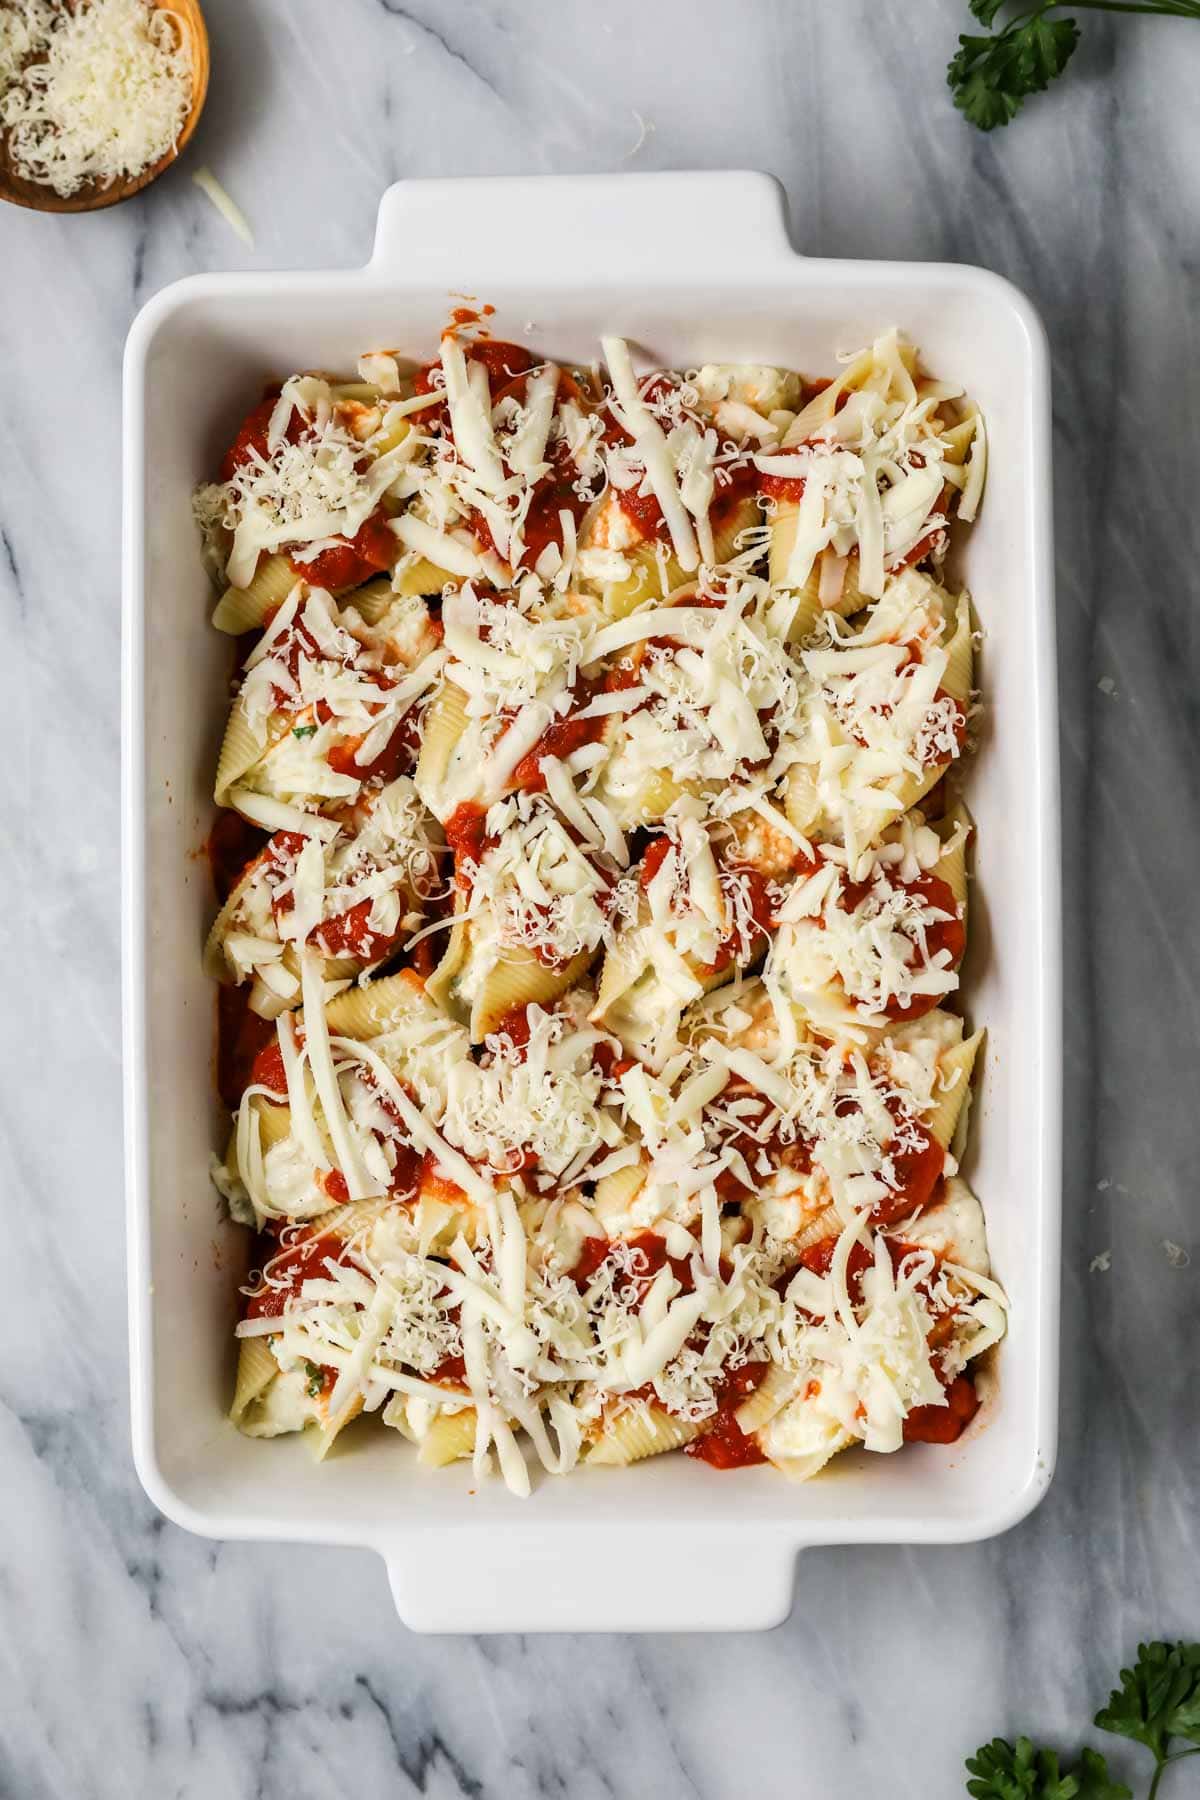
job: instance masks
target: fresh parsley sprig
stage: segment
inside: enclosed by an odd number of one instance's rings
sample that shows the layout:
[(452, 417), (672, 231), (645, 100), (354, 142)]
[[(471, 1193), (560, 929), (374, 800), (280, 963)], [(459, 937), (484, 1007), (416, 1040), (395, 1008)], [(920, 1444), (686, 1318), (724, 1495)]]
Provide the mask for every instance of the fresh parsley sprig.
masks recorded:
[[(1140, 1646), (1134, 1668), (1121, 1670), (1119, 1687), (1111, 1692), (1108, 1704), (1094, 1718), (1100, 1729), (1141, 1742), (1154, 1755), (1156, 1767), (1147, 1800), (1156, 1800), (1162, 1776), (1169, 1765), (1200, 1753), (1200, 1644), (1168, 1644), (1160, 1641)], [(1188, 1740), (1193, 1747), (1171, 1751), (1172, 1739)]]
[(978, 1800), (1133, 1800), (1130, 1788), (1110, 1780), (1104, 1757), (1092, 1750), (1084, 1749), (1078, 1769), (1062, 1774), (1056, 1752), (1037, 1748), (1024, 1736), (1013, 1745), (998, 1737), (967, 1761), (968, 1772), (975, 1778), (967, 1782), (967, 1792)]
[[(1200, 1644), (1154, 1642), (1140, 1645), (1134, 1667), (1121, 1670), (1120, 1683), (1093, 1721), (1098, 1728), (1146, 1746), (1155, 1758), (1155, 1767), (1146, 1800), (1157, 1800), (1164, 1773), (1173, 1764), (1200, 1753)], [(1130, 1788), (1110, 1778), (1105, 1758), (1092, 1748), (1084, 1749), (1077, 1767), (1063, 1773), (1056, 1752), (1037, 1747), (1023, 1736), (1014, 1745), (1000, 1737), (981, 1747), (967, 1762), (967, 1792), (977, 1800), (1134, 1800)], [(1185, 1740), (1191, 1748), (1172, 1749), (1175, 1740)]]
[(968, 0), (971, 13), (992, 35), (959, 35), (959, 50), (948, 65), (947, 78), (955, 103), (969, 121), (986, 132), (1009, 123), (1029, 96), (1044, 91), (1051, 81), (1062, 74), (1079, 41), (1079, 27), (1073, 17), (1059, 17), (1064, 3), (1094, 11), (1180, 17), (1200, 21), (1200, 0), (1044, 0), (1020, 12), (997, 30), (991, 30), (1007, 0)]

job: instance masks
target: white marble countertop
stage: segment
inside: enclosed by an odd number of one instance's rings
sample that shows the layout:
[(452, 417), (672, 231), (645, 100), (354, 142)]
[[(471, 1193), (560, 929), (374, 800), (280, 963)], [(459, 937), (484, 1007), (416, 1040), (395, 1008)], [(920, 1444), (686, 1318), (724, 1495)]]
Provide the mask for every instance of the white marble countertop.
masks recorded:
[[(1072, 77), (1010, 131), (985, 140), (951, 110), (941, 71), (967, 15), (957, 0), (883, 8), (873, 0), (609, 0), (440, 0), (209, 0), (215, 83), (196, 147), (151, 193), (109, 214), (66, 220), (1, 209), (0, 609), (11, 767), (0, 816), (10, 886), (2, 1109), (8, 1283), (0, 1364), (0, 1793), (29, 1800), (390, 1795), (530, 1797), (951, 1796), (962, 1792), (961, 1758), (992, 1733), (1030, 1730), (1070, 1748), (1140, 1636), (1199, 1635), (1196, 1132), (1200, 828), (1195, 468), (1200, 428), (1200, 33), (1184, 23), (1090, 20)], [(378, 1559), (358, 1552), (203, 1543), (160, 1519), (135, 1480), (128, 1447), (118, 1000), (119, 355), (130, 317), (156, 287), (196, 269), (361, 263), (382, 188), (400, 175), (761, 166), (786, 182), (799, 246), (821, 254), (968, 259), (1008, 274), (1041, 306), (1054, 346), (1067, 901), (1066, 1232), (1062, 1459), (1049, 1499), (1008, 1537), (972, 1548), (808, 1552), (790, 1624), (758, 1638), (420, 1640), (398, 1626)], [(211, 164), (253, 221), (257, 248), (245, 250), (187, 178), (199, 161)]]

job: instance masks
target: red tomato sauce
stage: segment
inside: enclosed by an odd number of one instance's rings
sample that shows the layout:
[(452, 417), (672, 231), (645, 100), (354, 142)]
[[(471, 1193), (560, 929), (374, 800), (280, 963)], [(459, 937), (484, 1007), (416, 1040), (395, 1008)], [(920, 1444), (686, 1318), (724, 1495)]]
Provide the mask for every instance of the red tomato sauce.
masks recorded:
[[(523, 347), (507, 341), (481, 338), (463, 341), (461, 347), (467, 360), (483, 363), (488, 373), (490, 389), (494, 395), (505, 385), (538, 365), (538, 360)], [(414, 389), (417, 394), (428, 394), (438, 390), (440, 384), (434, 381), (435, 372), (440, 374), (442, 366), (439, 359), (420, 367), (414, 379)], [(469, 318), (454, 322), (464, 324), (474, 322)], [(443, 426), (448, 428), (448, 408)]]
[(429, 979), (437, 965), (438, 957), (432, 938), (424, 938), (413, 947), (409, 960), (409, 965), (420, 978), (423, 983)]
[(639, 485), (616, 491), (618, 506), (637, 528), (643, 540), (668, 539), (670, 534), (659, 501), (653, 491), (642, 493)]
[(798, 504), (803, 497), (805, 486), (805, 477), (785, 477), (768, 473), (760, 473), (758, 479), (758, 490), (762, 498), (780, 503)]
[(406, 720), (402, 720), (381, 752), (368, 765), (360, 766), (355, 759), (366, 734), (357, 735), (331, 746), (326, 759), (331, 769), (340, 774), (349, 776), (365, 783), (387, 784), (413, 765), (413, 747), (410, 735), (405, 729)]
[(249, 988), (221, 985), (217, 991), (217, 1089), (222, 1102), (231, 1110), (236, 1109), (249, 1082), (259, 1055), (275, 1038), (275, 1022), (262, 1019), (248, 1006)]
[(524, 525), (522, 554), (516, 567), (534, 567), (545, 549), (552, 544), (561, 550), (563, 542), (562, 512), (567, 511), (577, 524), (589, 503), (575, 492), (576, 473), (571, 462), (570, 473), (558, 474), (552, 471), (537, 484)]
[[(761, 1123), (773, 1110), (770, 1102), (759, 1094), (760, 1108), (757, 1119), (752, 1115), (743, 1115), (725, 1141), (742, 1155), (753, 1174), (759, 1154), (766, 1153), (774, 1166), (789, 1168), (807, 1175), (812, 1169), (812, 1145), (805, 1138), (783, 1139), (778, 1121), (768, 1132), (762, 1132)], [(741, 1199), (749, 1191), (733, 1170), (726, 1168), (717, 1178), (716, 1184), (719, 1197), (723, 1200)], [(757, 1092), (742, 1080), (736, 1077), (723, 1090), (723, 1102), (743, 1099)]]
[(666, 835), (654, 837), (647, 846), (643, 856), (639, 876), (639, 883), (643, 889), (648, 888), (660, 870), (668, 854), (672, 848), (672, 839)]
[[(715, 532), (722, 529), (736, 507), (756, 490), (757, 476), (749, 453), (736, 460), (718, 465), (714, 471), (714, 491), (709, 510), (710, 525)], [(631, 487), (615, 491), (618, 506), (636, 527), (644, 540), (658, 539), (669, 540), (670, 533), (659, 502), (653, 491), (641, 492), (641, 488), (647, 485), (644, 480)], [(610, 416), (605, 435), (611, 440), (633, 445), (635, 438)], [(642, 390), (645, 398), (651, 401), (671, 385), (664, 374), (651, 379)]]
[(767, 1460), (754, 1439), (743, 1432), (736, 1419), (736, 1411), (759, 1386), (767, 1374), (769, 1363), (747, 1363), (739, 1369), (724, 1372), (717, 1385), (718, 1410), (711, 1422), (707, 1422), (703, 1435), (685, 1446), (685, 1453), (718, 1469), (725, 1470), (761, 1464)]
[[(932, 871), (922, 875), (916, 882), (909, 884), (909, 891), (916, 893), (926, 905), (949, 916), (930, 925), (926, 929), (927, 950), (930, 961), (943, 952), (949, 953), (949, 965), (955, 969), (960, 964), (966, 949), (966, 928), (958, 913), (958, 905), (948, 884)], [(939, 1004), (936, 996), (915, 996), (907, 1004), (893, 1000), (887, 1009), (888, 1016), (894, 1019), (919, 1016)]]
[[(709, 509), (709, 521), (713, 532), (720, 532), (743, 501), (755, 493), (759, 479), (749, 458), (717, 466), (714, 472), (714, 490)], [(640, 485), (616, 491), (617, 501), (622, 511), (636, 526), (644, 539), (669, 539), (670, 533), (657, 498), (653, 491), (641, 494)]]
[(443, 828), (446, 841), (457, 861), (468, 860), (478, 863), (482, 856), (486, 838), (486, 812), (482, 806), (474, 802), (462, 802), (452, 813)]
[(544, 791), (546, 783), (541, 764), (544, 757), (564, 759), (582, 746), (599, 741), (605, 721), (599, 717), (584, 719), (568, 716), (552, 723), (531, 751), (517, 764), (510, 781), (511, 786), (529, 792)]
[[(890, 1153), (896, 1186), (875, 1208), (872, 1215), (873, 1222), (882, 1225), (927, 1207), (934, 1195), (944, 1169), (945, 1153), (917, 1119), (904, 1119), (905, 1134), (919, 1140), (914, 1148), (898, 1148)], [(853, 1097), (848, 1096), (836, 1102), (835, 1109), (841, 1117), (860, 1110)], [(894, 1099), (887, 1102), (889, 1112), (899, 1128), (901, 1120), (901, 1109), (898, 1101)]]
[[(801, 410), (806, 406), (818, 395), (833, 385), (833, 377), (801, 377)], [(849, 390), (844, 390), (838, 399), (835, 410), (839, 410), (849, 396)]]
[(618, 1082), (623, 1074), (635, 1066), (635, 1059), (624, 1057), (619, 1046), (609, 1042), (602, 1041), (593, 1046), (592, 1057), (593, 1065), (607, 1081)]
[(714, 491), (709, 511), (710, 523), (715, 533), (722, 530), (742, 503), (757, 492), (758, 475), (748, 455), (735, 461), (719, 465), (715, 471)]
[[(439, 1185), (439, 1180), (434, 1173), (434, 1160), (431, 1153), (419, 1150), (405, 1139), (398, 1142), (393, 1138), (392, 1142), (396, 1153), (391, 1175), (390, 1194), (414, 1197), (419, 1185)], [(399, 1111), (389, 1096), (376, 1087), (371, 1083), (376, 1103), (403, 1134), (407, 1129)]]
[[(256, 457), (269, 461), (268, 437), (270, 421), (281, 390), (277, 384), (267, 388), (260, 403), (246, 415), (231, 446), (221, 463), (220, 478), (224, 483), (230, 481), (239, 469)], [(298, 408), (293, 407), (284, 435), (286, 441), (295, 444), (310, 434), (310, 425)]]
[[(326, 1232), (314, 1237), (306, 1238), (284, 1252), (272, 1269), (272, 1280), (281, 1285), (268, 1287), (249, 1297), (244, 1315), (248, 1318), (281, 1316), (287, 1301), (297, 1293), (305, 1280), (323, 1275), (325, 1259), (341, 1262), (346, 1246), (337, 1234)], [(262, 1237), (260, 1243), (264, 1263), (270, 1260), (278, 1248), (271, 1237)]]
[(627, 1240), (631, 1248), (637, 1252), (646, 1265), (637, 1278), (648, 1290), (658, 1272), (668, 1264), (684, 1292), (691, 1292), (694, 1286), (690, 1259), (681, 1259), (669, 1256), (664, 1239), (657, 1233), (645, 1229)]
[(284, 886), (287, 881), (294, 874), (296, 862), (304, 847), (306, 840), (301, 834), (282, 831), (273, 836), (262, 854), (261, 861), (280, 878), (277, 883), (269, 883), (271, 912), (277, 926), (285, 920), (294, 903), (291, 891)]
[(967, 715), (963, 706), (943, 689), (939, 688), (935, 697), (935, 703), (951, 698), (954, 709), (954, 717), (952, 730), (958, 753), (962, 753), (967, 738)]
[[(853, 1301), (857, 1304), (862, 1300), (861, 1280), (864, 1272), (875, 1264), (874, 1249), (859, 1238), (851, 1246), (847, 1261), (847, 1289)], [(822, 1277), (828, 1276), (838, 1241), (836, 1234), (809, 1246), (800, 1254), (799, 1262), (801, 1266)], [(887, 1240), (888, 1252), (894, 1271), (898, 1271), (907, 1257), (918, 1252), (914, 1246), (897, 1239)], [(785, 1292), (794, 1270), (786, 1271), (780, 1280), (780, 1292)]]
[(263, 1043), (254, 1058), (246, 1085), (263, 1086), (281, 1099), (287, 1098), (287, 1085), (282, 1053), (274, 1021), (265, 1021), (261, 1024), (271, 1033)]
[[(622, 1241), (641, 1256), (643, 1266), (631, 1278), (639, 1290), (639, 1303), (644, 1299), (658, 1272), (668, 1263), (683, 1292), (691, 1292), (694, 1286), (690, 1260), (669, 1257), (664, 1239), (656, 1233), (646, 1230)], [(581, 1291), (587, 1287), (600, 1267), (608, 1259), (614, 1243), (606, 1237), (590, 1237), (584, 1240), (579, 1259), (571, 1273)]]
[[(859, 1237), (851, 1246), (847, 1263), (847, 1288), (851, 1298), (857, 1302), (861, 1300), (861, 1279), (864, 1272), (874, 1264), (874, 1252)], [(827, 1276), (831, 1269), (838, 1238), (834, 1236), (808, 1246), (800, 1255), (800, 1266), (821, 1277)]]
[(527, 1002), (514, 1007), (504, 1014), (489, 1035), (507, 1036), (517, 1050), (528, 1046), (530, 1034), (530, 1026)]
[[(615, 491), (617, 502), (621, 510), (636, 526), (643, 539), (669, 538), (669, 531), (659, 503), (652, 490), (644, 494), (639, 493), (639, 487), (649, 484), (643, 480), (631, 487)], [(635, 443), (633, 435), (618, 423), (610, 410), (606, 419), (604, 436), (606, 441), (631, 445)], [(643, 397), (649, 402), (671, 385), (665, 375), (657, 375), (642, 388)]]
[(332, 591), (357, 586), (383, 570), (389, 569), (399, 554), (399, 542), (387, 523), (387, 516), (380, 510), (368, 518), (353, 538), (345, 539), (305, 561), (294, 554), (287, 557), (293, 572), (312, 586)]
[[(873, 1221), (881, 1225), (925, 1208), (931, 1203), (941, 1179), (945, 1161), (945, 1153), (919, 1121), (909, 1120), (905, 1122), (905, 1133), (920, 1140), (915, 1148), (894, 1150), (891, 1158), (897, 1186), (874, 1211)], [(812, 1168), (812, 1144), (807, 1140), (783, 1141), (777, 1127), (764, 1134), (756, 1129), (756, 1119), (743, 1116), (726, 1141), (742, 1155), (753, 1172), (758, 1155), (765, 1152), (774, 1166), (787, 1167), (806, 1175)], [(744, 1192), (744, 1187), (732, 1170), (725, 1169), (717, 1179), (718, 1194), (724, 1199), (736, 1198)], [(724, 1101), (744, 1098), (755, 1091), (741, 1080), (730, 1082), (724, 1092)], [(837, 1105), (842, 1114), (858, 1110), (855, 1101), (849, 1097)], [(760, 1120), (773, 1110), (763, 1097)], [(898, 1106), (894, 1101), (888, 1108), (897, 1119)]]
[(607, 1259), (611, 1248), (611, 1240), (602, 1234), (584, 1238), (577, 1262), (571, 1272), (572, 1277), (581, 1291), (585, 1290), (598, 1270)]
[[(563, 542), (562, 512), (569, 512), (577, 525), (589, 503), (574, 490), (579, 473), (561, 441), (553, 447), (553, 465), (550, 472), (536, 483), (524, 524), (522, 552), (513, 567), (533, 568), (546, 548), (552, 544), (561, 549)], [(484, 516), (476, 514), (473, 519), (473, 528), (484, 545), (494, 544)]]
[[(535, 485), (523, 526), (521, 554), (513, 566), (528, 568), (534, 566), (544, 550), (552, 543), (561, 549), (563, 540), (562, 511), (568, 511), (577, 524), (590, 502), (575, 491), (579, 472), (565, 442), (559, 439), (549, 447), (550, 469)], [(462, 342), (466, 359), (480, 363), (487, 369), (492, 407), (507, 397), (526, 398), (528, 375), (542, 364), (523, 347), (504, 341), (483, 338)], [(472, 531), (486, 550), (497, 548), (486, 516), (475, 510), (470, 517)], [(442, 366), (437, 361), (420, 370), (414, 381), (418, 393), (435, 392), (434, 373)], [(559, 384), (582, 402), (584, 397), (575, 380), (565, 371), (560, 372)], [(453, 436), (448, 407), (444, 404), (437, 411), (437, 425), (446, 436)], [(474, 322), (467, 316), (461, 323)]]
[[(763, 498), (789, 503), (799, 503), (803, 496), (805, 488), (804, 477), (783, 477), (759, 472), (758, 479), (758, 491)], [(802, 381), (800, 406), (801, 411), (820, 393), (833, 384), (829, 377)], [(846, 389), (839, 393), (833, 412), (839, 412), (849, 398), (851, 390)]]
[(580, 474), (561, 438), (554, 446), (551, 473), (544, 475), (536, 487), (525, 518), (525, 545), (518, 567), (532, 568), (549, 543), (563, 548), (563, 521), (560, 513), (570, 513), (577, 527), (589, 507), (586, 499), (580, 499), (575, 487)]
[[(415, 1196), (426, 1154), (409, 1144), (400, 1142), (396, 1147), (396, 1160), (392, 1170), (390, 1192), (394, 1195)], [(387, 1110), (391, 1111), (385, 1099), (383, 1103)]]
[(582, 746), (601, 741), (606, 720), (601, 716), (581, 718), (577, 715), (604, 686), (603, 682), (581, 680), (573, 691), (573, 711), (553, 721), (531, 749), (517, 764), (510, 778), (509, 787), (533, 793), (544, 791), (546, 784), (541, 764), (544, 757), (564, 759)]
[(528, 349), (510, 341), (485, 338), (478, 338), (462, 344), (466, 360), (482, 363), (488, 372), (489, 388), (493, 395), (498, 395), (504, 386), (539, 366), (541, 359), (531, 354)]
[[(372, 903), (368, 898), (318, 924), (306, 940), (328, 957), (352, 956), (366, 962), (377, 962), (394, 947), (400, 934), (388, 934), (374, 931), (368, 924)], [(279, 832), (271, 839), (267, 853), (281, 871), (288, 873), (304, 846), (305, 840), (299, 833)], [(293, 895), (288, 892), (272, 895), (272, 910), (277, 922), (293, 909)]]
[(478, 323), (482, 319), (493, 316), (496, 310), (493, 304), (487, 303), (478, 308), (467, 305), (463, 305), (453, 309), (450, 315), (452, 324), (459, 326)]
[(204, 846), (218, 900), (223, 904), (249, 865), (261, 852), (268, 842), (268, 833), (248, 823), (232, 810), (221, 809)]
[[(568, 511), (577, 525), (590, 503), (575, 491), (579, 472), (565, 441), (559, 438), (550, 445), (548, 455), (551, 466), (546, 474), (535, 484), (523, 527), (521, 555), (512, 566), (531, 568), (550, 544), (563, 548), (562, 512)], [(528, 374), (524, 372), (492, 393), (493, 407), (509, 396), (523, 404), (527, 394)], [(496, 548), (488, 522), (481, 512), (472, 514), (472, 530), (485, 547)], [(571, 397), (581, 401), (583, 396), (577, 384), (566, 372), (560, 372), (558, 391), (566, 387)]]
[[(389, 1194), (409, 1198), (415, 1197), (419, 1185), (426, 1182), (426, 1173), (433, 1182), (433, 1159), (430, 1153), (421, 1151), (405, 1140), (397, 1142), (393, 1137), (395, 1160), (391, 1173)], [(374, 1096), (381, 1109), (393, 1122), (402, 1133), (407, 1129), (398, 1110), (389, 1097), (374, 1087)]]
[[(283, 663), (293, 683), (297, 682), (301, 655), (314, 661), (323, 660), (323, 654), (312, 635), (303, 623), (294, 619), (291, 625), (273, 647), (273, 658)], [(271, 690), (273, 704), (280, 709), (294, 705), (293, 693), (273, 682)], [(318, 700), (316, 711), (318, 719), (322, 723), (331, 715), (328, 709), (322, 710), (324, 703)]]
[(369, 918), (373, 902), (367, 899), (325, 921), (313, 931), (308, 941), (329, 957), (351, 956), (366, 962), (378, 962), (396, 943), (398, 934), (381, 933), (371, 928)]
[(429, 1373), (421, 1378), (435, 1384), (460, 1388), (467, 1391), (466, 1369), (465, 1358), (460, 1354), (451, 1354), (446, 1357)]
[[(265, 460), (268, 455), (268, 428), (280, 391), (278, 387), (266, 389), (263, 400), (246, 415), (229, 450), (222, 461), (220, 475), (222, 482), (229, 482), (239, 469), (257, 455)], [(294, 411), (287, 435), (295, 442), (293, 428), (299, 424), (298, 414)]]
[(972, 1378), (960, 1374), (946, 1388), (946, 1405), (929, 1405), (913, 1408), (904, 1421), (903, 1436), (906, 1442), (950, 1444), (957, 1440), (978, 1411), (980, 1403)]
[(891, 1157), (897, 1183), (895, 1191), (875, 1209), (874, 1218), (884, 1224), (914, 1211), (923, 1210), (930, 1204), (941, 1178), (945, 1161), (945, 1152), (921, 1124), (914, 1121), (908, 1129), (921, 1140), (920, 1148), (895, 1151)]
[[(386, 776), (387, 781), (393, 779), (397, 773), (410, 773), (415, 769), (421, 745), (422, 717), (419, 707), (411, 707), (404, 714), (388, 749), (403, 750), (403, 755), (392, 774)], [(432, 621), (439, 642), (444, 634), (440, 620)]]
[[(763, 949), (775, 925), (774, 913), (768, 890), (766, 878), (755, 868), (738, 864), (736, 871), (745, 888), (754, 931), (748, 935), (751, 957)], [(733, 963), (741, 947), (740, 934), (732, 930), (718, 947), (717, 954), (712, 964), (698, 967), (696, 973), (701, 979), (716, 974)]]
[[(930, 964), (941, 951), (949, 951), (950, 967), (958, 967), (966, 949), (966, 932), (952, 890), (942, 878), (929, 870), (911, 882), (890, 881), (894, 889), (915, 895), (923, 904), (947, 915), (944, 919), (933, 923), (926, 928), (925, 937), (927, 958)], [(940, 1004), (937, 995), (914, 995), (907, 1003), (893, 996), (883, 1011), (892, 1020), (919, 1018)], [(859, 884), (844, 882), (839, 899), (839, 906), (850, 915), (872, 892), (873, 882)], [(910, 967), (917, 967), (917, 947), (914, 942), (907, 958)]]
[(470, 1204), (465, 1191), (452, 1179), (440, 1172), (434, 1152), (427, 1151), (422, 1154), (418, 1169), (417, 1182), (420, 1194), (424, 1197), (440, 1198), (450, 1205)]
[(296, 860), (302, 852), (308, 840), (302, 832), (278, 831), (273, 835), (267, 848), (272, 862), (279, 868), (286, 871)]
[(899, 562), (889, 564), (889, 572), (896, 573), (905, 568), (918, 565), (926, 556), (931, 555), (940, 543), (945, 543), (947, 534), (943, 528), (938, 528), (926, 534)]

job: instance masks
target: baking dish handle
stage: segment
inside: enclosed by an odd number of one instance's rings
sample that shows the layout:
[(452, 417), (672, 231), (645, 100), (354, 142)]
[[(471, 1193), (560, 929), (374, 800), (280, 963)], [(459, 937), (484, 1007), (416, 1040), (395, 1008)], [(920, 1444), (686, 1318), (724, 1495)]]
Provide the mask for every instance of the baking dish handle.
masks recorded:
[(582, 277), (609, 275), (618, 268), (624, 280), (636, 277), (676, 284), (691, 262), (708, 275), (713, 271), (714, 244), (719, 241), (721, 266), (737, 270), (740, 277), (791, 262), (797, 256), (789, 239), (785, 191), (773, 177), (756, 171), (728, 171), (404, 181), (387, 188), (381, 199), (371, 268), (381, 273), (400, 270), (446, 284), (455, 291), (498, 279), (578, 286)]
[(577, 1631), (582, 1613), (588, 1630), (602, 1632), (763, 1630), (784, 1622), (792, 1608), (797, 1545), (765, 1537), (746, 1543), (744, 1534), (672, 1531), (668, 1553), (633, 1525), (606, 1532), (583, 1524), (577, 1529), (535, 1533), (503, 1526), (484, 1534), (426, 1533), (384, 1551), (394, 1601), (402, 1622), (416, 1631), (449, 1633)]

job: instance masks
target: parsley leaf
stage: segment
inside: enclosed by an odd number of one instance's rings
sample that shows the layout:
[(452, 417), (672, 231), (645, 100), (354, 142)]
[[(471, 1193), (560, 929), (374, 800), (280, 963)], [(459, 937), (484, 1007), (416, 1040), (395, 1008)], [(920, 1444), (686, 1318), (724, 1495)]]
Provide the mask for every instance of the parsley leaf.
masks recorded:
[[(1197, 1684), (1189, 1694), (1172, 1708), (1167, 1720), (1167, 1731), (1170, 1736), (1181, 1736), (1200, 1746), (1200, 1684)], [(1194, 1653), (1200, 1647), (1190, 1646)]]
[(1168, 1740), (1173, 1733), (1200, 1743), (1200, 1644), (1156, 1642), (1139, 1645), (1136, 1664), (1120, 1672), (1120, 1687), (1111, 1693), (1108, 1703), (1095, 1717), (1095, 1725), (1108, 1732), (1135, 1740), (1149, 1748), (1159, 1764), (1166, 1759)]
[(993, 39), (960, 35), (959, 50), (948, 66), (947, 79), (953, 93), (955, 105), (972, 124), (985, 131), (1008, 124), (1019, 109), (1022, 101), (998, 82)]
[(1131, 1791), (1125, 1784), (1112, 1781), (1109, 1776), (1105, 1758), (1099, 1753), (1089, 1748), (1083, 1750), (1079, 1767), (1074, 1774), (1078, 1784), (1078, 1800), (1131, 1800)]
[(313, 724), (293, 728), (292, 734), (296, 739), (308, 738), (315, 734), (317, 727)]
[[(947, 67), (947, 79), (957, 107), (971, 123), (986, 131), (1008, 124), (1030, 95), (1040, 93), (1065, 70), (1079, 40), (1079, 28), (1073, 18), (1050, 17), (1065, 4), (1090, 10), (1200, 19), (1200, 0), (1037, 0), (988, 37), (960, 35), (958, 51)], [(970, 14), (987, 29), (995, 27), (1006, 0), (968, 0)]]
[(1036, 1747), (1024, 1736), (1013, 1745), (999, 1737), (983, 1747), (965, 1764), (972, 1779), (967, 1782), (967, 1792), (977, 1800), (1133, 1800), (1129, 1788), (1110, 1781), (1104, 1757), (1093, 1751), (1085, 1750), (1078, 1770), (1062, 1774), (1057, 1753)]
[[(947, 77), (956, 105), (973, 124), (985, 131), (1010, 123), (1028, 96), (1044, 91), (1050, 81), (1062, 73), (1079, 40), (1078, 26), (1073, 19), (1050, 19), (1046, 4), (1031, 13), (1018, 17), (996, 35), (988, 37), (960, 35), (958, 52), (948, 66)], [(972, 0), (971, 11), (986, 24), (992, 24), (1002, 0)]]
[(1062, 74), (1079, 41), (1079, 27), (1072, 18), (1054, 20), (1040, 14), (1028, 21), (1021, 34), (1022, 42), (1021, 66), (1028, 84), (1027, 92), (1043, 92), (1050, 81)]

